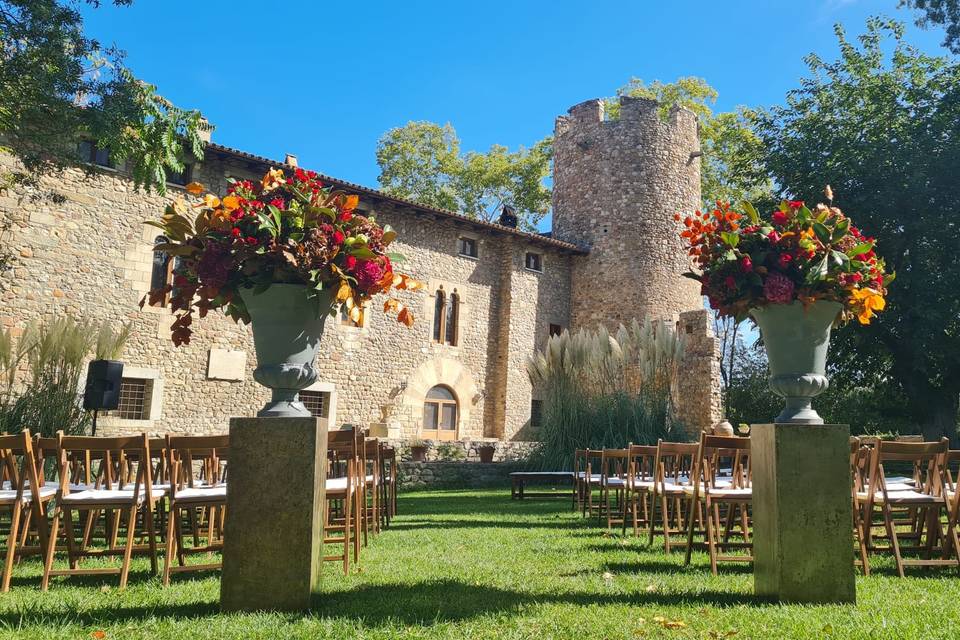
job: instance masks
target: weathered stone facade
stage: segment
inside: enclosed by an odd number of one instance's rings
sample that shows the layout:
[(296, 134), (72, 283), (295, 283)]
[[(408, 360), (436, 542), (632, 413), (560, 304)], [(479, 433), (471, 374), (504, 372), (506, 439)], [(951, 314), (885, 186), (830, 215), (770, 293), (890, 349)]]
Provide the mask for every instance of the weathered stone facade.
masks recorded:
[[(648, 312), (664, 317), (703, 307), (695, 290), (678, 275), (687, 267), (663, 211), (692, 210), (699, 196), (695, 122), (689, 113), (676, 113), (667, 124), (653, 119), (646, 104), (626, 102), (620, 123), (593, 121), (597, 108), (580, 105), (558, 121), (553, 238), (478, 222), (333, 179), (327, 182), (362, 196), (359, 210), (395, 227), (400, 239), (392, 246), (408, 258), (403, 271), (427, 284), (426, 291), (402, 292), (401, 300), (415, 311), (417, 322), (411, 330), (372, 310), (362, 327), (348, 326), (331, 317), (320, 348), (318, 392), (323, 392), (331, 424), (380, 425), (384, 436), (409, 438), (420, 435), (425, 393), (434, 385), (448, 386), (456, 396), (459, 416), (456, 438), (529, 439), (532, 392), (524, 360), (546, 341), (552, 324), (564, 328), (597, 320), (614, 323)], [(250, 330), (215, 313), (195, 323), (192, 344), (175, 349), (169, 339), (170, 314), (168, 309), (137, 306), (149, 288), (157, 230), (142, 223), (159, 217), (167, 200), (183, 192), (172, 185), (166, 198), (137, 191), (126, 174), (101, 167), (89, 172), (76, 168), (43, 180), (38, 187), (0, 191), (0, 213), (14, 223), (5, 241), (17, 256), (13, 269), (0, 274), (0, 324), (19, 330), (29, 321), (66, 313), (87, 319), (131, 322), (133, 331), (124, 356), (125, 376), (146, 380), (143, 419), (100, 418), (101, 433), (132, 431), (200, 433), (226, 431), (229, 416), (252, 415), (266, 400), (268, 393), (251, 379), (256, 364)], [(195, 165), (192, 177), (217, 194), (225, 192), (228, 178), (256, 178), (279, 163), (217, 145), (209, 145), (203, 162)], [(433, 341), (434, 295), (439, 289), (460, 296), (456, 346)], [(701, 367), (682, 395), (709, 392), (708, 367)], [(477, 240), (478, 257), (459, 256), (456, 242), (461, 236)], [(714, 407), (696, 403), (692, 423), (716, 419)], [(527, 269), (525, 259), (530, 252), (540, 255), (541, 270)], [(0, 155), (0, 170), (17, 168), (14, 159)], [(696, 351), (706, 358), (708, 335)]]

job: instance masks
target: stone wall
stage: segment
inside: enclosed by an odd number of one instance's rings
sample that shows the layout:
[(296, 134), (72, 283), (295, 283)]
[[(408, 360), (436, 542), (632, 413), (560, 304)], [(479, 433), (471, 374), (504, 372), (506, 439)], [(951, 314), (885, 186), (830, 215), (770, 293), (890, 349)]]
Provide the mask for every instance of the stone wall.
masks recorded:
[[(331, 424), (386, 423), (392, 436), (412, 437), (420, 434), (424, 395), (435, 383), (449, 386), (457, 397), (460, 415), (458, 437), (518, 439), (529, 422), (531, 389), (522, 362), (541, 345), (550, 323), (568, 323), (570, 251), (535, 238), (379, 198), (364, 189), (359, 210), (395, 227), (400, 239), (391, 248), (407, 256), (400, 269), (428, 285), (425, 292), (400, 292), (401, 300), (415, 311), (416, 325), (408, 329), (373, 308), (362, 327), (346, 326), (336, 317), (329, 318), (319, 352), (320, 388), (330, 394), (328, 406), (336, 408)], [(98, 168), (88, 172), (76, 168), (43, 180), (37, 189), (19, 188), (0, 194), (0, 215), (14, 222), (9, 243), (17, 258), (14, 268), (0, 275), (0, 324), (19, 332), (30, 321), (66, 313), (82, 319), (131, 322), (133, 331), (123, 358), (129, 373), (148, 380), (152, 401), (148, 419), (130, 421), (104, 415), (99, 422), (100, 434), (140, 431), (198, 433), (226, 431), (230, 416), (251, 415), (266, 401), (268, 393), (251, 379), (256, 362), (250, 330), (215, 313), (195, 322), (192, 344), (175, 349), (169, 339), (170, 314), (168, 309), (137, 306), (149, 287), (153, 257), (152, 246), (159, 230), (142, 223), (159, 217), (167, 201), (186, 192), (172, 185), (166, 198), (135, 191), (131, 180), (121, 172)], [(255, 157), (207, 149), (207, 158), (195, 168), (194, 178), (216, 194), (225, 192), (228, 177), (257, 178), (270, 165)], [(433, 342), (434, 292), (441, 287), (461, 297), (457, 346)], [(478, 240), (478, 258), (458, 256), (456, 239), (465, 234)], [(526, 272), (523, 261), (526, 251), (543, 255), (543, 273)], [(0, 171), (18, 168), (12, 157), (0, 155)]]
[(439, 462), (400, 462), (398, 474), (398, 488), (403, 489), (454, 488), (471, 489), (505, 487), (510, 486), (509, 474), (514, 471), (522, 470), (522, 464), (518, 463)]
[[(681, 276), (692, 267), (678, 235), (683, 226), (674, 218), (675, 214), (691, 212), (701, 207), (698, 124), (695, 113), (675, 107), (664, 120), (659, 113), (659, 102), (621, 96), (619, 119), (606, 119), (602, 100), (591, 100), (577, 105), (556, 120), (554, 150), (553, 237), (590, 248), (590, 254), (571, 263), (571, 328), (605, 325), (614, 332), (618, 326), (647, 316), (679, 323), (682, 313), (704, 309), (698, 283)], [(719, 419), (719, 405), (713, 402), (719, 393), (719, 371), (707, 362), (716, 342), (708, 323), (696, 321), (682, 323), (688, 350), (680, 371), (681, 387), (676, 395), (679, 416), (690, 425), (712, 424)]]
[[(428, 462), (480, 462), (479, 447), (493, 445), (495, 449), (493, 459), (494, 463), (505, 462), (514, 462), (521, 463), (527, 460), (534, 451), (541, 445), (537, 442), (525, 441), (498, 441), (494, 439), (487, 439), (475, 440), (469, 439), (450, 442), (440, 442), (433, 440), (422, 440), (423, 444), (427, 447), (425, 459)], [(409, 440), (387, 439), (387, 442), (397, 449), (399, 461), (412, 462), (412, 457)]]

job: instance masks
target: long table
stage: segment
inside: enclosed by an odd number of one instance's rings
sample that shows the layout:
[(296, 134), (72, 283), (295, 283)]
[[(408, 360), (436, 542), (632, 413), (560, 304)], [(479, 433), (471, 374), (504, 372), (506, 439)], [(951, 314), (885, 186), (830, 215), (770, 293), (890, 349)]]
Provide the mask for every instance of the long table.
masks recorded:
[[(511, 499), (538, 498), (559, 498), (572, 499), (574, 494), (573, 482), (574, 476), (573, 472), (530, 471), (532, 472), (510, 472), (510, 477), (512, 485), (511, 492)], [(539, 482), (546, 482), (554, 485), (561, 484), (570, 484), (571, 488), (570, 492), (564, 491), (540, 491), (532, 492), (526, 491), (525, 485), (530, 481)]]

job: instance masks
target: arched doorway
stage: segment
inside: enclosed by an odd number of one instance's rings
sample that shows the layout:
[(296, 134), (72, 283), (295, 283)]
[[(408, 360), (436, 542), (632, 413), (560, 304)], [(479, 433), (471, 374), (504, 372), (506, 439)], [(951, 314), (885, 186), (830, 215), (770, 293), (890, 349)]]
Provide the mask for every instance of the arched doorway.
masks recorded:
[(422, 437), (428, 439), (451, 441), (457, 439), (459, 415), (459, 405), (456, 397), (451, 389), (444, 385), (436, 385), (428, 390), (424, 400), (423, 408)]

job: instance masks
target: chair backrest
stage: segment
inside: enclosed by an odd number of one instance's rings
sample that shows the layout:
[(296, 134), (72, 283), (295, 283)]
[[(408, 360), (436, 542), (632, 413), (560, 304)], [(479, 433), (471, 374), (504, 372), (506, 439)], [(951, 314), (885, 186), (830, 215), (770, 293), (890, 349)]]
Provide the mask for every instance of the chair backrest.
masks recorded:
[[(750, 463), (750, 438), (731, 436), (722, 436), (710, 435), (704, 432), (701, 436), (700, 443), (700, 450), (696, 460), (697, 466), (695, 477), (709, 487), (717, 487), (719, 481), (729, 478), (732, 488), (746, 488), (751, 486), (752, 478)], [(728, 476), (723, 466), (728, 458), (730, 466)]]
[(229, 435), (195, 436), (179, 436), (167, 435), (164, 446), (169, 474), (168, 480), (173, 491), (186, 487), (194, 487), (196, 483), (195, 472), (199, 470), (205, 485), (219, 485), (225, 481), (226, 475), (224, 464), (229, 448)]
[(603, 450), (585, 449), (584, 454), (585, 472), (589, 475), (600, 475), (601, 465), (602, 467)]
[(620, 449), (603, 449), (601, 453), (600, 473), (603, 480), (610, 478), (615, 478), (626, 479), (629, 472), (629, 444), (628, 448)]
[(960, 481), (960, 450), (948, 450), (944, 458), (944, 473), (948, 488), (952, 491), (956, 492)]
[(655, 465), (657, 450), (657, 446), (647, 445), (630, 445), (629, 450), (629, 476), (632, 481), (647, 481), (652, 480), (655, 473)]
[(896, 442), (913, 442), (911, 443), (923, 442), (923, 436), (918, 434), (908, 434), (906, 435), (897, 435), (895, 439)]
[[(97, 485), (105, 489), (133, 489), (134, 500), (141, 494), (145, 495), (147, 500), (152, 500), (152, 473), (151, 464), (141, 462), (151, 460), (149, 444), (150, 440), (146, 433), (132, 436), (110, 437), (78, 436), (66, 436), (62, 431), (58, 433), (58, 458), (60, 495), (70, 494), (70, 476), (77, 473), (89, 481), (95, 477)], [(135, 464), (136, 470), (128, 473), (125, 469), (128, 464)]]
[(33, 449), (33, 442), (28, 429), (19, 433), (0, 435), (0, 467), (2, 467), (4, 480), (9, 483), (10, 490), (17, 491), (16, 501), (22, 504), (22, 499), (25, 494), (29, 494), (32, 500), (38, 500), (40, 483), (36, 467), (35, 455)]
[[(365, 451), (363, 430), (355, 429), (348, 429), (332, 430), (328, 432), (328, 476), (333, 477), (344, 477), (350, 468), (347, 464), (348, 460), (360, 462), (361, 452)], [(359, 466), (355, 471), (360, 471)]]
[(677, 485), (690, 485), (695, 464), (695, 460), (699, 450), (699, 443), (693, 442), (665, 442), (661, 438), (658, 442), (654, 466), (654, 480), (661, 491), (664, 484), (669, 483)]
[(901, 463), (911, 463), (914, 470), (917, 491), (936, 496), (941, 495), (946, 484), (945, 469), (945, 462), (949, 446), (949, 439), (943, 438), (937, 442), (880, 441), (872, 453), (869, 472), (870, 493), (881, 491), (886, 494), (886, 477), (885, 464), (890, 462)]

